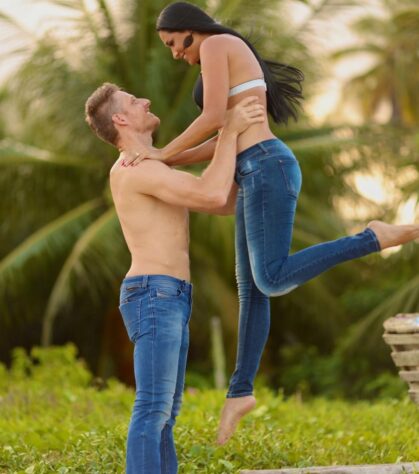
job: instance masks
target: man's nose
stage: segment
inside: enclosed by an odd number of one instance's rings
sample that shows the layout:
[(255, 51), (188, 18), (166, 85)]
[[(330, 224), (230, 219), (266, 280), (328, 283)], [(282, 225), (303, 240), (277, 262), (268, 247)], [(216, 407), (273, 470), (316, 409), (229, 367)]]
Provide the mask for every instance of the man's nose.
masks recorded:
[(173, 58), (175, 59), (179, 59), (181, 56), (182, 52), (178, 50), (173, 50)]

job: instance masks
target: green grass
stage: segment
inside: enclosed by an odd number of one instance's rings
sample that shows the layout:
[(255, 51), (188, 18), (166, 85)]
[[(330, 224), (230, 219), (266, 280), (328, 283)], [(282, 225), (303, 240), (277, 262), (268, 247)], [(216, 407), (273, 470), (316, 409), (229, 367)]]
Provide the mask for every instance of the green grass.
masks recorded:
[[(236, 473), (240, 469), (278, 469), (285, 466), (301, 467), (315, 465), (385, 463), (419, 461), (419, 409), (408, 400), (381, 400), (377, 402), (352, 402), (317, 399), (302, 403), (295, 398), (286, 400), (265, 389), (260, 389), (257, 394), (259, 407), (243, 421), (237, 434), (226, 447), (216, 447), (214, 443), (219, 412), (223, 402), (224, 394), (214, 390), (197, 391), (191, 390), (185, 394), (184, 405), (175, 430), (178, 452), (180, 473)], [(46, 350), (37, 349), (33, 353), (36, 364), (21, 351), (17, 352), (11, 372), (0, 367), (0, 473), (23, 473), (27, 474), (50, 473), (110, 474), (124, 472), (125, 440), (134, 394), (132, 390), (113, 380), (102, 390), (94, 387), (90, 375), (80, 361), (75, 361), (75, 349), (71, 346)]]

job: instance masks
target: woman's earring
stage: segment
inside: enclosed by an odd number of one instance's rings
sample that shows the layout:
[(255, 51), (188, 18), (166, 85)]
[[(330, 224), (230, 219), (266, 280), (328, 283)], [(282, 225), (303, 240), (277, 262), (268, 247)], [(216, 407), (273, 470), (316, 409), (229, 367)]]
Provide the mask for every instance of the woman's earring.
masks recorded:
[(186, 49), (191, 46), (194, 40), (193, 36), (194, 35), (190, 34), (186, 37), (185, 38), (183, 44), (183, 48)]

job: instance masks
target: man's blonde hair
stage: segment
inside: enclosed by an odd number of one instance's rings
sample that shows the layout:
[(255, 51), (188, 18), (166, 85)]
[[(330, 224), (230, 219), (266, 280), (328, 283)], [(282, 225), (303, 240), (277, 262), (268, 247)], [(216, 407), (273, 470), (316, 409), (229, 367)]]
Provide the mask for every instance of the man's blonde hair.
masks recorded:
[(113, 83), (104, 83), (92, 93), (86, 102), (85, 107), (86, 121), (97, 136), (106, 142), (114, 146), (117, 146), (119, 135), (112, 120), (112, 114), (117, 113), (114, 93), (122, 89)]

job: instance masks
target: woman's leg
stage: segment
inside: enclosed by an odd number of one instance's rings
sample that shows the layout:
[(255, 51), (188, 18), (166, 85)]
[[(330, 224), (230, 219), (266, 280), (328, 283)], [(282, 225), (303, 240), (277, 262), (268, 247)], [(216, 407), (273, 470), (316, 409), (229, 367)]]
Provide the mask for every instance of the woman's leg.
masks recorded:
[(264, 347), (268, 337), (270, 326), (270, 307), (269, 298), (258, 290), (253, 279), (249, 257), (245, 225), (244, 201), (243, 190), (239, 188), (236, 207), (235, 249), (236, 255), (236, 273), (239, 301), (239, 323), (237, 353), (235, 370), (231, 378), (227, 398), (235, 398), (253, 394), (253, 381), (257, 372)]
[(240, 307), (239, 312), (239, 331), (235, 372), (232, 375), (226, 401), (221, 416), (220, 425), (218, 431), (217, 442), (222, 445), (231, 437), (239, 420), (256, 405), (253, 395), (253, 382), (258, 369), (263, 350), (269, 333), (270, 321), (270, 307), (269, 298), (258, 290), (254, 282), (251, 269), (246, 239), (243, 203), (243, 190), (239, 189), (236, 206), (236, 230), (235, 234), (236, 274)]
[[(297, 161), (287, 146), (278, 140), (270, 140), (252, 147), (239, 155), (236, 174), (236, 179), (240, 187), (240, 199), (237, 205), (237, 227), (238, 240), (241, 244), (236, 251), (238, 264), (248, 256), (254, 283), (262, 294), (270, 296), (277, 296), (285, 294), (307, 281), (339, 263), (366, 255), (386, 247), (401, 244), (419, 237), (419, 225), (395, 226), (379, 222), (373, 222), (361, 233), (310, 247), (289, 256), (297, 200), (301, 185), (301, 172)], [(240, 314), (240, 327), (236, 370), (231, 381), (229, 394), (240, 393), (236, 387), (243, 387), (237, 382), (245, 380), (246, 390), (242, 396), (247, 396), (253, 386), (253, 378), (247, 378), (257, 373), (248, 367), (257, 368), (262, 355), (266, 338), (259, 338), (260, 345), (245, 337), (258, 327), (260, 314), (254, 309), (252, 303), (247, 311)], [(232, 398), (226, 401), (219, 427), (228, 426), (224, 430), (223, 444), (228, 440), (240, 418), (240, 399)], [(246, 237), (241, 236), (243, 223), (244, 223)], [(263, 318), (262, 327), (269, 328)], [(245, 266), (245, 275), (249, 270)]]
[[(246, 411), (242, 409), (243, 403), (239, 397), (247, 398), (252, 395), (254, 380), (269, 332), (270, 316), (268, 295), (276, 293), (283, 294), (298, 286), (305, 279), (309, 279), (342, 260), (342, 254), (353, 257), (355, 253), (369, 252), (379, 249), (373, 233), (367, 232), (364, 236), (351, 238), (347, 241), (324, 244), (319, 248), (306, 249), (296, 260), (288, 262), (295, 213), (298, 194), (301, 186), (301, 174), (296, 160), (292, 155), (288, 156), (283, 152), (280, 156), (276, 156), (266, 147), (260, 144), (239, 155), (236, 178), (240, 187), (236, 208), (236, 247), (237, 277), (240, 305), (239, 335), (236, 366), (221, 417), (218, 439), (219, 444), (226, 443), (233, 433), (238, 422)], [(283, 275), (290, 276), (295, 272), (299, 280), (286, 278), (282, 281)], [(303, 271), (298, 273), (298, 265), (302, 265)], [(272, 286), (279, 282), (272, 292)]]
[(375, 233), (369, 228), (358, 234), (319, 244), (289, 255), (297, 200), (301, 185), (301, 172), (297, 161), (291, 152), (286, 153), (283, 147), (277, 150), (274, 145), (260, 152), (258, 156), (251, 159), (254, 170), (249, 179), (247, 175), (243, 176), (241, 185), (244, 192), (244, 210), (247, 242), (254, 281), (261, 292), (269, 296), (279, 296), (287, 293), (309, 280), (340, 263), (381, 250)]

